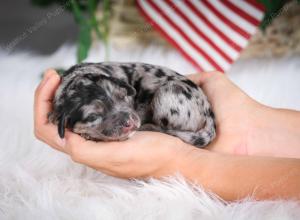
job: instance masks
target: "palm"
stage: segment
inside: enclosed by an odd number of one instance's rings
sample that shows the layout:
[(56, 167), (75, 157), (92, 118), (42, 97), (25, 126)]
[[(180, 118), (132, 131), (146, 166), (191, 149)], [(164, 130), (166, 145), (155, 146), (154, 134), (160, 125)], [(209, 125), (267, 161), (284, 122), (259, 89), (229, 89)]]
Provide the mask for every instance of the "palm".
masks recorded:
[[(207, 148), (208, 149), (219, 152), (234, 153), (244, 154), (243, 149), (247, 137), (246, 135), (250, 126), (252, 116), (257, 103), (244, 93), (223, 75), (216, 72), (212, 73), (206, 73), (188, 76), (193, 81), (200, 85), (208, 97), (216, 116), (217, 132), (216, 140), (211, 143)], [(133, 156), (139, 158), (151, 158), (151, 154), (153, 155), (153, 151), (157, 151), (154, 155), (165, 155), (165, 151), (170, 151), (169, 147), (176, 148), (174, 142), (179, 141), (177, 138), (164, 134), (156, 132), (139, 132), (124, 143), (128, 146), (120, 149), (119, 154), (128, 157)], [(131, 153), (135, 151), (135, 155)]]
[[(109, 160), (115, 164), (114, 171), (120, 174), (125, 173), (127, 174), (130, 173), (130, 176), (143, 176), (150, 172), (155, 176), (160, 176), (164, 173), (168, 173), (169, 167), (165, 164), (167, 164), (173, 160), (176, 153), (180, 151), (181, 147), (185, 146), (181, 140), (175, 137), (161, 133), (157, 132), (150, 132), (145, 131), (141, 132), (137, 132), (128, 140), (107, 146), (107, 152), (111, 152), (108, 156)], [(157, 169), (161, 167), (166, 167), (166, 170)], [(129, 170), (132, 172), (124, 172), (124, 168)], [(133, 165), (136, 169), (130, 169)], [(126, 166), (130, 165), (130, 167)]]
[[(243, 92), (222, 74), (215, 72), (211, 73), (204, 73), (187, 76), (192, 80), (201, 86), (208, 98), (216, 115), (217, 133), (217, 138), (205, 149), (207, 149), (219, 152), (232, 153), (247, 154), (244, 148), (246, 144), (248, 131), (251, 126), (252, 118), (255, 115), (253, 110), (257, 109), (258, 102), (256, 102)], [(135, 152), (139, 152), (139, 155), (144, 154), (149, 156), (154, 151), (164, 151), (169, 150), (169, 145), (174, 148), (174, 142), (177, 138), (167, 135), (155, 132), (139, 132), (127, 141), (124, 143), (128, 144), (128, 148), (123, 148), (119, 153), (125, 155), (135, 147)], [(171, 144), (166, 144), (170, 142)]]
[(217, 132), (217, 138), (206, 148), (215, 151), (229, 153), (237, 153), (244, 154), (246, 153), (244, 148), (246, 143), (248, 130), (252, 119), (253, 111), (258, 104), (231, 82), (222, 74), (215, 72), (211, 73), (206, 73), (195, 75), (191, 75), (190, 79), (199, 84), (206, 94), (207, 95), (216, 116)]
[[(120, 142), (97, 142), (87, 141), (78, 135), (67, 130), (65, 140), (59, 139), (56, 126), (48, 123), (47, 116), (52, 107), (51, 104), (55, 91), (59, 85), (60, 79), (54, 71), (50, 70), (46, 74), (45, 78), (36, 91), (35, 98), (35, 133), (38, 138), (53, 147), (70, 155), (74, 161), (81, 163), (115, 176), (124, 177), (143, 177), (150, 176), (157, 177), (172, 174), (177, 168), (178, 164), (182, 164), (182, 160), (189, 155), (193, 155), (195, 150), (199, 152), (199, 149), (185, 143), (178, 138), (166, 134), (155, 132), (137, 132), (133, 137), (126, 141)], [(236, 87), (223, 75), (219, 73), (204, 73), (189, 76), (198, 84), (200, 84), (210, 101), (216, 116), (217, 128), (217, 137), (207, 148), (215, 151), (231, 153), (236, 149), (244, 144), (243, 139), (245, 139), (250, 120), (249, 115), (255, 113), (252, 109), (257, 105), (254, 101)]]

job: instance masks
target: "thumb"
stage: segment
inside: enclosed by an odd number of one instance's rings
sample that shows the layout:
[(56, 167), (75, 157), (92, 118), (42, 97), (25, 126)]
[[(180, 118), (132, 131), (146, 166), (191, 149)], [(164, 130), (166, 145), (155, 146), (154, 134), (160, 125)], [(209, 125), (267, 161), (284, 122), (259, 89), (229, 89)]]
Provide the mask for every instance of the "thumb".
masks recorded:
[(215, 70), (214, 72), (201, 72), (188, 75), (187, 74), (187, 78), (194, 82), (194, 83), (198, 85), (202, 85), (206, 80), (214, 74), (215, 74)]

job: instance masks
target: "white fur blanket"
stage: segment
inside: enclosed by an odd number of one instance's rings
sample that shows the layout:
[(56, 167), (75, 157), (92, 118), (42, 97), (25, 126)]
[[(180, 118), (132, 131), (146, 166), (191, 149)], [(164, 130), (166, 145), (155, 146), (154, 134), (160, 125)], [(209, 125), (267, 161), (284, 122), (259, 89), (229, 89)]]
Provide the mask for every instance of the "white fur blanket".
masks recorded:
[[(152, 180), (147, 182), (139, 181), (129, 181), (110, 177), (78, 164), (71, 161), (69, 157), (48, 147), (33, 138), (32, 114), (33, 92), (40, 79), (42, 71), (49, 67), (67, 67), (75, 63), (75, 50), (73, 46), (65, 46), (51, 56), (37, 56), (22, 52), (11, 55), (7, 55), (0, 51), (0, 152), (0, 219), (20, 219), (24, 220), (43, 219), (186, 219), (287, 219), (300, 219), (300, 204), (292, 201), (254, 201), (249, 198), (245, 200), (232, 203), (226, 203), (211, 194), (206, 193), (199, 187), (189, 185), (180, 177), (169, 178), (164, 181)], [(251, 96), (264, 103), (278, 107), (286, 107), (300, 110), (300, 57), (272, 60), (252, 60), (238, 61), (228, 74), (231, 78)], [(154, 47), (143, 50), (136, 49), (131, 51), (115, 48), (111, 49), (111, 61), (139, 61), (165, 65), (184, 74), (194, 72), (193, 68), (176, 52), (166, 52)], [(102, 49), (94, 49), (88, 60), (98, 62), (103, 56)]]

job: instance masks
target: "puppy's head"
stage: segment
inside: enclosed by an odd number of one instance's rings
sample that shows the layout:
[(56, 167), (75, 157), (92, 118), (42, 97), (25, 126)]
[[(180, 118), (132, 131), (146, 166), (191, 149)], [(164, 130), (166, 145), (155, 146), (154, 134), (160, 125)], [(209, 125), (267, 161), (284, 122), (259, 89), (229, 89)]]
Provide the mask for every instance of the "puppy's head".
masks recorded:
[(133, 108), (133, 97), (135, 94), (135, 89), (124, 81), (119, 79), (103, 75), (95, 74), (76, 75), (72, 79), (63, 81), (55, 96), (53, 112), (50, 113), (49, 120), (58, 125), (58, 133), (62, 139), (64, 136), (65, 127), (81, 135), (87, 139), (108, 141), (119, 140), (126, 140), (140, 125), (140, 121), (139, 117)]

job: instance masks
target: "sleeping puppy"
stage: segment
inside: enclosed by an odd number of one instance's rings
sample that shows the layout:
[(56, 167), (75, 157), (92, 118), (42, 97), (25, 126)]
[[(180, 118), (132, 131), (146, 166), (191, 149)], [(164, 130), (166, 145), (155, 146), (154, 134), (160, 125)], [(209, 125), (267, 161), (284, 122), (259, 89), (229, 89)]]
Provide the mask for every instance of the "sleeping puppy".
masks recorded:
[(126, 140), (137, 130), (157, 131), (176, 136), (188, 143), (199, 147), (203, 147), (212, 141), (216, 134), (216, 128), (214, 120), (214, 116), (207, 98), (201, 89), (185, 77), (169, 69), (164, 67), (141, 63), (122, 63), (108, 62), (104, 63), (82, 63), (74, 66), (63, 73), (61, 85), (57, 89), (53, 103), (53, 110), (49, 115), (49, 120), (53, 123), (58, 125), (58, 133), (62, 139), (66, 128), (88, 139), (96, 141), (119, 141)]

